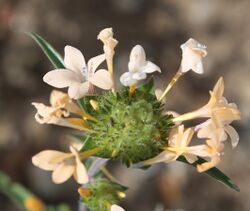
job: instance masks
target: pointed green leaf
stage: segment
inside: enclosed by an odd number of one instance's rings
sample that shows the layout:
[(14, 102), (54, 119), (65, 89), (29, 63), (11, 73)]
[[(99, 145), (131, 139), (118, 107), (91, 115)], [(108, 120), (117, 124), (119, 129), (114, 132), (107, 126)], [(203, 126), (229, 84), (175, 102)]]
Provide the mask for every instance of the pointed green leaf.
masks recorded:
[(55, 68), (64, 68), (64, 63), (62, 58), (58, 52), (45, 40), (40, 36), (35, 33), (29, 33), (29, 34), (36, 42), (40, 47), (51, 62)]
[[(239, 187), (227, 176), (222, 172), (218, 169), (214, 167), (204, 172), (214, 178), (218, 181), (231, 188), (238, 192), (240, 191)], [(199, 164), (201, 164), (207, 161), (205, 159), (199, 158), (192, 166), (196, 167)], [(185, 162), (183, 163), (189, 164), (186, 159), (182, 156), (178, 158), (178, 161)]]

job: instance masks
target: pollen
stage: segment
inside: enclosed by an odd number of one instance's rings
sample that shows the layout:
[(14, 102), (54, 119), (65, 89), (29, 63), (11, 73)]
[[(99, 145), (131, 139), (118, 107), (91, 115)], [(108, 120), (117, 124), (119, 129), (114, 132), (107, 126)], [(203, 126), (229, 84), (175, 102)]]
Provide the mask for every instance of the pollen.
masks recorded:
[(117, 194), (120, 198), (126, 198), (126, 194), (124, 192), (118, 191)]

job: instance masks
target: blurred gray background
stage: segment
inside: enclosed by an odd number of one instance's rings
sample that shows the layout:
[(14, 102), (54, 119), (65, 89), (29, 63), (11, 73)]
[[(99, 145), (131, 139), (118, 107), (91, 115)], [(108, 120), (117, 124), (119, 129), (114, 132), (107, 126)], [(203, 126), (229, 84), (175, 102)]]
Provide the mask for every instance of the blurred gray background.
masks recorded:
[[(207, 102), (209, 98), (208, 92), (214, 85), (220, 76), (224, 76), (226, 88), (225, 95), (229, 101), (237, 103), (242, 113), (242, 120), (233, 124), (237, 129), (241, 137), (239, 146), (235, 150), (231, 149), (229, 142), (219, 167), (231, 177), (241, 187), (241, 192), (237, 193), (227, 188), (205, 175), (199, 174), (192, 168), (177, 163), (169, 165), (157, 165), (146, 172), (128, 169), (117, 164), (113, 169), (114, 173), (122, 183), (130, 187), (127, 198), (123, 202), (123, 207), (130, 211), (194, 210), (203, 211), (226, 211), (250, 210), (250, 185), (249, 181), (250, 173), (249, 155), (250, 119), (250, 75), (249, 71), (250, 65), (250, 1), (246, 0), (210, 0), (103, 0), (0, 0), (0, 159), (0, 169), (5, 171), (15, 180), (25, 185), (49, 204), (56, 204), (62, 202), (68, 202), (73, 210), (77, 210), (78, 202), (77, 186), (72, 180), (62, 185), (53, 185), (49, 174), (31, 165), (31, 156), (46, 148), (57, 149), (64, 149), (69, 139), (66, 135), (69, 131), (63, 128), (49, 125), (40, 125), (34, 121), (35, 109), (31, 106), (31, 102), (35, 101), (47, 103), (49, 99), (49, 94), (52, 88), (43, 83), (42, 76), (53, 68), (38, 47), (25, 33), (30, 31), (40, 34), (62, 53), (65, 45), (71, 45), (81, 49), (86, 59), (90, 58), (102, 52), (102, 44), (95, 39), (99, 31), (106, 27), (112, 27), (119, 42), (116, 52), (115, 61), (115, 73), (118, 80), (123, 71), (127, 71), (127, 66), (130, 50), (136, 43), (144, 46), (148, 58), (160, 66), (162, 70), (162, 74), (155, 77), (158, 87), (164, 87), (174, 74), (179, 65), (181, 57), (180, 45), (191, 37), (208, 46), (208, 54), (204, 61), (205, 75), (199, 75), (190, 72), (181, 79), (168, 96), (167, 108), (182, 113), (198, 108)], [(12, 211), (17, 209), (0, 193), (0, 210)]]

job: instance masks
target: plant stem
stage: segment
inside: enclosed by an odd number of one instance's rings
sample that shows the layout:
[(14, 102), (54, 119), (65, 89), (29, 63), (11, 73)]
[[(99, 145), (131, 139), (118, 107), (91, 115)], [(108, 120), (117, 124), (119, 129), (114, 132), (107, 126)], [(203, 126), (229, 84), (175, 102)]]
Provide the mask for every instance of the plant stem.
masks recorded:
[(159, 101), (162, 101), (163, 99), (170, 90), (178, 80), (183, 74), (179, 69), (177, 72), (170, 82), (161, 96), (160, 95)]

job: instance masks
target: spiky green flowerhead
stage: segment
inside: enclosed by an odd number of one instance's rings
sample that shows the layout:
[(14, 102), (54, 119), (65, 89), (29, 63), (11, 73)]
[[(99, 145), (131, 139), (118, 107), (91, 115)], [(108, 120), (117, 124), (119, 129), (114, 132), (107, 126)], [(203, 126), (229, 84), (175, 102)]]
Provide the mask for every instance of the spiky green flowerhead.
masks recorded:
[(114, 204), (118, 203), (121, 199), (125, 197), (125, 193), (123, 192), (127, 190), (127, 188), (119, 184), (110, 181), (105, 179), (99, 179), (101, 178), (92, 181), (92, 182), (88, 183), (84, 189), (89, 191), (89, 194), (82, 198), (82, 202), (84, 202), (91, 211), (110, 211), (110, 208), (112, 204)]
[[(103, 95), (94, 97), (86, 97), (81, 101), (85, 108), (84, 109), (97, 119), (97, 122), (89, 122), (89, 128), (94, 132), (88, 132), (87, 142), (92, 146), (88, 148), (99, 147), (102, 149), (96, 156), (120, 160), (128, 166), (135, 163), (151, 158), (157, 155), (162, 151), (162, 147), (167, 144), (169, 130), (172, 125), (172, 115), (163, 115), (163, 106), (156, 98), (152, 91), (153, 84), (151, 83), (136, 89), (134, 93), (130, 96), (128, 88), (124, 88), (115, 93), (111, 92), (108, 92)], [(94, 101), (98, 106), (98, 108), (89, 105)]]

